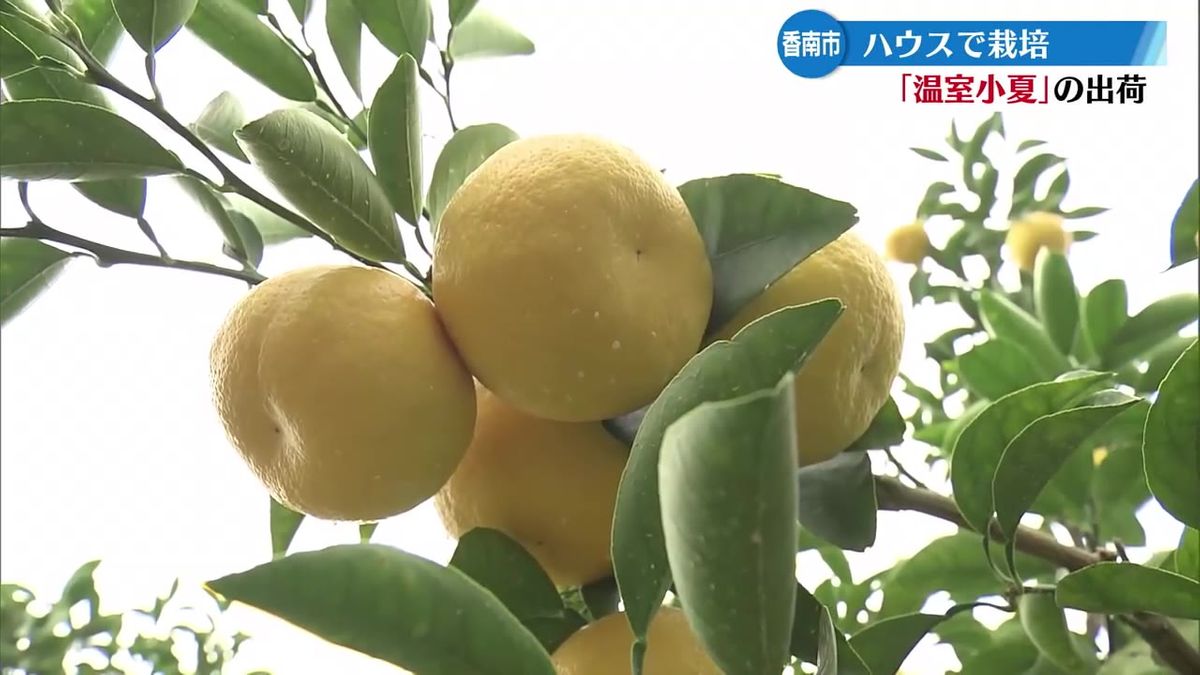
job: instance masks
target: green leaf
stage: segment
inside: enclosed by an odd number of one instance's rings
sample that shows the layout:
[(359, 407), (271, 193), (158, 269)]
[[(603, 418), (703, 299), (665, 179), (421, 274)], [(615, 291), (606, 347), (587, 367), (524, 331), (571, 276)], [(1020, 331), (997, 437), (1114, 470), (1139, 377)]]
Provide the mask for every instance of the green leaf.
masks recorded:
[(1101, 363), (1108, 368), (1115, 368), (1136, 357), (1140, 356), (1194, 322), (1200, 317), (1200, 295), (1193, 293), (1179, 293), (1156, 301), (1132, 317), (1119, 328), (1106, 348), (1101, 350)]
[(775, 385), (787, 373), (798, 369), (841, 313), (841, 303), (832, 299), (806, 305), (781, 309), (746, 326), (729, 341), (716, 341), (690, 360), (649, 407), (635, 437), (618, 492), (614, 518), (612, 551), (615, 573), (634, 634), (644, 637), (651, 618), (665, 596), (671, 577), (667, 562), (660, 505), (658, 468), (662, 438), (669, 425), (702, 402), (724, 400)]
[(251, 219), (245, 215), (232, 210), (227, 211), (238, 237), (240, 248), (228, 243), (222, 248), (225, 254), (252, 268), (256, 267), (261, 263), (264, 250), (264, 243), (261, 234)]
[(1114, 337), (1128, 319), (1127, 313), (1128, 305), (1126, 283), (1120, 279), (1110, 279), (1099, 284), (1090, 291), (1085, 298), (1081, 309), (1082, 325), (1084, 334), (1090, 345), (1092, 351), (1097, 354), (1102, 353), (1109, 345)]
[(1200, 528), (1200, 455), (1200, 351), (1194, 338), (1191, 346), (1180, 356), (1163, 381), (1158, 394), (1147, 415), (1143, 448), (1146, 477), (1150, 490), (1168, 512), (1189, 527)]
[(482, 8), (475, 8), (456, 24), (451, 31), (448, 52), (455, 62), (473, 58), (497, 57), (532, 54), (535, 50), (534, 45), (530, 39), (502, 19)]
[(905, 614), (874, 623), (851, 636), (849, 644), (861, 658), (871, 673), (897, 673), (908, 655), (922, 638), (939, 624), (952, 616), (960, 610), (970, 608), (966, 606), (961, 608), (952, 608), (946, 615), (917, 613)]
[(1146, 353), (1147, 366), (1137, 386), (1138, 391), (1149, 392), (1157, 391), (1166, 375), (1182, 353), (1190, 346), (1195, 338), (1190, 336), (1176, 335), (1164, 341)]
[(311, 0), (289, 0), (289, 4), (298, 22), (302, 25), (306, 23), (312, 11), (312, 5)]
[(1173, 565), (1175, 573), (1189, 578), (1200, 583), (1200, 531), (1194, 528), (1186, 527), (1181, 535), (1179, 544), (1173, 555)]
[(362, 20), (353, 0), (327, 0), (326, 5), (325, 23), (328, 36), (332, 49), (347, 81), (357, 96), (362, 99), (361, 74), (361, 52)]
[(1075, 640), (1067, 626), (1065, 616), (1055, 601), (1054, 596), (1048, 593), (1025, 593), (1018, 597), (1018, 617), (1030, 640), (1042, 655), (1060, 668), (1071, 673), (1094, 673), (1098, 666), (1093, 655), (1089, 654), (1087, 659), (1077, 648)]
[[(202, 208), (209, 217), (218, 227), (225, 241), (224, 249), (228, 256), (243, 263), (254, 264), (254, 252), (257, 247), (257, 256), (261, 259), (262, 246), (261, 235), (247, 238), (244, 227), (240, 228), (229, 208), (224, 196), (198, 180), (189, 176), (182, 176), (177, 179), (179, 184)], [(247, 218), (247, 221), (253, 229), (253, 221)]]
[(838, 579), (844, 583), (852, 583), (852, 575), (847, 558), (841, 548), (830, 544), (821, 538), (802, 528), (798, 531), (796, 551), (801, 552), (811, 550), (815, 550)]
[(463, 21), (471, 12), (479, 1), (477, 0), (449, 0), (448, 6), (449, 12), (449, 18), (452, 25), (457, 25)]
[(141, 129), (108, 110), (87, 104), (45, 99), (0, 103), (0, 176), (23, 180), (61, 179), (66, 180), (138, 177), (176, 173), (183, 169), (182, 162)]
[(459, 541), (449, 566), (459, 570), (492, 594), (536, 637), (545, 649), (551, 651), (585, 623), (579, 615), (565, 608), (562, 599), (553, 583), (536, 561), (522, 546), (499, 531), (483, 528), (476, 528), (466, 533)]
[(862, 551), (875, 542), (877, 506), (870, 457), (865, 453), (841, 453), (827, 461), (803, 467), (796, 473), (799, 521), (807, 530), (842, 549)]
[(1070, 370), (1071, 364), (1065, 355), (1059, 351), (1044, 328), (1027, 312), (1002, 295), (984, 289), (980, 295), (979, 305), (984, 326), (992, 337), (1001, 337), (1012, 341), (1024, 347), (1044, 377), (1053, 377)]
[(764, 288), (782, 276), (813, 253), (841, 235), (858, 221), (854, 207), (766, 176), (751, 174), (736, 174), (721, 177), (698, 179), (683, 184), (679, 190), (705, 242), (714, 277), (714, 300), (709, 322), (709, 331), (719, 329), (745, 304), (762, 293)]
[(126, 30), (144, 52), (153, 53), (162, 48), (186, 23), (196, 8), (198, 0), (112, 0), (116, 12)]
[(70, 70), (81, 73), (84, 67), (77, 57), (53, 36), (52, 29), (39, 19), (17, 8), (5, 7), (5, 11), (0, 11), (0, 73), (0, 77), (8, 79), (39, 67), (43, 69)]
[(370, 108), (375, 114), (368, 117), (368, 140), (373, 164), (397, 214), (414, 227), (419, 224), (422, 210), (422, 176), (421, 129), (417, 88), (417, 65), (410, 55), (404, 54), (399, 59), (393, 71), (379, 88)]
[(255, 13), (236, 0), (200, 0), (186, 26), (210, 47), (243, 71), (282, 97), (299, 101), (313, 101), (316, 97), (316, 89), (306, 64), (272, 29), (258, 19)]
[(861, 658), (849, 644), (844, 635), (836, 626), (831, 612), (821, 606), (818, 617), (818, 638), (816, 659), (817, 675), (872, 675)]
[(1034, 156), (1023, 164), (1017, 171), (1013, 179), (1013, 187), (1012, 206), (1009, 213), (1010, 220), (1019, 217), (1035, 208), (1035, 187), (1041, 175), (1053, 167), (1065, 161), (1065, 158), (1048, 153)]
[(197, 119), (189, 128), (206, 143), (243, 162), (250, 162), (237, 140), (234, 133), (246, 124), (246, 114), (241, 104), (234, 95), (227, 91), (221, 93), (207, 104)]
[(143, 216), (147, 193), (147, 188), (145, 179), (115, 179), (102, 181), (80, 181), (72, 184), (74, 188), (92, 202), (117, 214), (136, 219)]
[(1019, 432), (1008, 444), (995, 471), (992, 488), (997, 521), (1006, 538), (1012, 539), (1021, 518), (1044, 488), (1085, 439), (1119, 413), (1139, 400), (1111, 389), (1091, 397), (1084, 405), (1040, 416)]
[(418, 64), (422, 62), (431, 24), (431, 14), (429, 0), (354, 0), (363, 21), (371, 32), (383, 46), (396, 55), (410, 54)]
[(268, 611), (331, 642), (353, 649), (409, 670), (430, 675), (554, 675), (554, 668), (541, 645), (493, 595), (460, 572), (393, 548), (372, 544), (335, 546), (321, 551), (295, 554), (209, 583), (210, 589), (228, 598)]
[(294, 239), (312, 236), (283, 218), (242, 196), (232, 193), (224, 196), (228, 202), (226, 210), (233, 210), (247, 217), (255, 225), (265, 245), (275, 245)]
[(991, 400), (996, 400), (1008, 394), (1041, 381), (1041, 374), (1026, 350), (1014, 341), (1003, 338), (995, 338), (976, 346), (958, 358), (958, 372), (965, 386), (978, 395)]
[(1035, 306), (1038, 318), (1060, 353), (1069, 354), (1074, 343), (1079, 321), (1079, 297), (1067, 258), (1062, 254), (1043, 248), (1038, 254), (1034, 275), (1034, 290)]
[(1091, 612), (1113, 614), (1145, 611), (1171, 617), (1200, 619), (1200, 582), (1175, 573), (1130, 563), (1100, 562), (1071, 573), (1058, 582), (1056, 596), (1059, 605)]
[(944, 162), (949, 160), (945, 156), (940, 153), (929, 149), (917, 147), (911, 147), (910, 150), (922, 157), (931, 160)]
[(1105, 385), (1111, 379), (1107, 373), (1087, 373), (1080, 376), (1032, 385), (1001, 398), (982, 411), (964, 428), (955, 445), (951, 467), (951, 476), (954, 498), (967, 523), (979, 532), (983, 532), (993, 512), (992, 489), (993, 477), (1009, 442), (1036, 419), (1063, 409)]
[(1060, 214), (1067, 219), (1079, 219), (1098, 215), (1109, 210), (1103, 207), (1088, 206), (1090, 207), (1084, 207), (1071, 211)]
[(272, 498), (270, 498), (270, 528), (272, 556), (275, 560), (284, 557), (297, 531), (306, 515), (292, 510)]
[(63, 11), (76, 25), (80, 30), (84, 46), (102, 63), (106, 63), (113, 53), (120, 38), (125, 33), (113, 6), (112, 0), (65, 0), (62, 4)]
[(75, 570), (72, 575), (64, 585), (63, 591), (57, 604), (65, 610), (82, 601), (89, 601), (92, 605), (93, 612), (97, 609), (99, 604), (99, 597), (95, 588), (94, 575), (95, 571), (100, 564), (100, 560), (94, 560), (85, 563)]
[(702, 403), (670, 425), (663, 437), (659, 476), (666, 547), (675, 585), (691, 627), (721, 670), (731, 675), (752, 675), (780, 671), (789, 661), (789, 648), (794, 608), (796, 519), (796, 440), (793, 378), (789, 373), (776, 388), (729, 401)]
[(1018, 145), (1017, 150), (1018, 152), (1022, 152), (1028, 149), (1042, 145), (1046, 143), (1046, 141), (1038, 140), (1034, 140), (1029, 140), (1023, 141)]
[(518, 139), (517, 133), (502, 125), (491, 123), (466, 127), (457, 131), (443, 148), (435, 164), (426, 200), (431, 228), (435, 234), (442, 215), (451, 198), (468, 176), (489, 157), (502, 147)]
[(274, 112), (243, 127), (237, 135), (253, 160), (275, 187), (307, 217), (351, 251), (373, 260), (386, 261), (403, 261), (403, 247), (388, 198), (375, 176), (345, 138), (315, 115), (299, 109), (287, 109)]
[(1200, 179), (1193, 182), (1180, 205), (1173, 219), (1171, 231), (1171, 248), (1170, 252), (1171, 266), (1175, 267), (1195, 259), (1200, 253), (1200, 244), (1197, 239), (1200, 235), (1200, 191)]
[[(1093, 472), (1090, 503), (1101, 539), (1117, 539), (1127, 546), (1141, 546), (1145, 544), (1145, 533), (1136, 516), (1137, 511), (1150, 497), (1142, 461), (1142, 430), (1150, 403), (1143, 401), (1120, 414), (1100, 432), (1100, 438), (1093, 438), (1087, 445), (1104, 448), (1106, 453)], [(1128, 440), (1118, 439), (1125, 433), (1114, 431), (1125, 426), (1133, 427), (1137, 434)], [(1114, 429), (1110, 437), (1108, 429)]]
[(32, 239), (0, 238), (0, 325), (6, 324), (32, 302), (34, 298), (48, 287), (70, 259), (70, 254), (62, 250)]
[[(946, 591), (955, 602), (971, 602), (982, 596), (1001, 594), (1003, 587), (984, 556), (979, 534), (962, 529), (953, 535), (936, 539), (910, 558), (895, 565), (883, 578), (883, 600), (879, 616), (886, 618), (919, 611), (929, 597), (939, 591)], [(1027, 575), (1034, 576), (1052, 572), (1055, 566), (1036, 558), (1022, 555), (1018, 557), (1019, 566)]]
[(866, 431), (845, 450), (849, 452), (863, 450), (884, 449), (898, 445), (902, 442), (907, 426), (894, 398), (889, 398), (872, 420)]
[(368, 523), (362, 523), (358, 526), (359, 534), (359, 541), (364, 544), (369, 543), (378, 526), (378, 522), (370, 522)]

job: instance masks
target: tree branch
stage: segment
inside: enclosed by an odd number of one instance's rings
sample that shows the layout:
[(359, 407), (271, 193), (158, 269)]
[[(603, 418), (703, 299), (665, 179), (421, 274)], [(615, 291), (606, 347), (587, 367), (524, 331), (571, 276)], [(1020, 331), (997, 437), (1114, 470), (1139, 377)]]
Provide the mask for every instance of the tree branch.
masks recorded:
[[(1182, 637), (1166, 617), (1140, 612), (1119, 617), (1140, 634), (1164, 662), (1184, 674), (1200, 673), (1200, 652)], [(916, 511), (939, 518), (966, 528), (970, 527), (952, 500), (929, 490), (908, 487), (895, 478), (876, 476), (875, 481), (879, 510)], [(1014, 542), (1016, 550), (1050, 562), (1072, 571), (1100, 562), (1114, 559), (1114, 554), (1103, 551), (1094, 552), (1062, 544), (1049, 535), (1026, 527), (1019, 527)], [(994, 541), (1006, 541), (998, 526), (993, 522), (988, 534)]]

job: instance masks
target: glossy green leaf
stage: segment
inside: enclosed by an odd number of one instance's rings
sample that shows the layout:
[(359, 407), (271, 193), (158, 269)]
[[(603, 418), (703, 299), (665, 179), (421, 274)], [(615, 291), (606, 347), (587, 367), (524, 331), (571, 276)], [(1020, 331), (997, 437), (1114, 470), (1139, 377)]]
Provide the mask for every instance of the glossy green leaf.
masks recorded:
[(0, 76), (7, 80), (35, 68), (46, 70), (71, 70), (77, 72), (83, 72), (83, 65), (71, 50), (62, 44), (54, 37), (52, 29), (36, 14), (19, 7), (0, 6), (0, 58)]
[(46, 99), (5, 102), (0, 107), (0, 176), (25, 180), (61, 179), (65, 180), (98, 179), (151, 176), (180, 172), (183, 168), (179, 159), (138, 127), (109, 111), (95, 106), (67, 101)]
[(478, 0), (449, 0), (448, 4), (449, 16), (452, 25), (458, 25), (472, 11), (478, 2)]
[[(1011, 675), (1015, 673), (1049, 675), (1045, 670), (1035, 670), (1041, 654), (1030, 641), (1019, 621), (1010, 620), (1000, 625), (998, 629), (992, 632), (990, 644), (962, 660), (962, 672), (974, 675)], [(1071, 675), (1054, 669), (1055, 675)]]
[(1027, 593), (1019, 596), (1017, 603), (1017, 615), (1028, 637), (1040, 653), (1058, 667), (1068, 672), (1082, 675), (1095, 672), (1098, 665), (1093, 655), (1086, 656), (1077, 649), (1075, 639), (1067, 627), (1065, 615), (1057, 604), (1053, 595), (1048, 593)]
[(1059, 581), (1055, 597), (1059, 605), (1091, 612), (1113, 614), (1144, 611), (1171, 617), (1200, 619), (1200, 582), (1175, 573), (1131, 563), (1100, 562), (1071, 573)]
[(494, 596), (460, 572), (390, 547), (372, 544), (356, 544), (296, 554), (208, 583), (209, 588), (225, 597), (268, 611), (329, 641), (375, 657), (405, 669), (430, 675), (554, 675), (554, 668), (542, 646)]
[(227, 210), (231, 221), (238, 236), (240, 247), (236, 247), (227, 242), (223, 249), (225, 254), (251, 267), (256, 267), (261, 264), (265, 246), (261, 234), (251, 219), (243, 214), (232, 210)]
[(1173, 219), (1171, 231), (1171, 248), (1170, 252), (1171, 266), (1174, 267), (1196, 259), (1200, 251), (1200, 181), (1193, 181), (1178, 209)]
[(822, 606), (818, 615), (818, 636), (816, 660), (817, 675), (872, 675), (870, 671), (854, 649), (850, 646), (843, 633), (837, 628), (831, 612)]
[[(1144, 401), (1118, 415), (1108, 426), (1136, 425), (1138, 435), (1130, 442), (1106, 443), (1101, 461), (1094, 469), (1091, 481), (1091, 499), (1087, 500), (1093, 511), (1092, 517), (1102, 539), (1117, 539), (1127, 546), (1145, 546), (1145, 533), (1136, 513), (1151, 497), (1146, 481), (1142, 460), (1141, 431), (1150, 404)], [(1093, 458), (1099, 456), (1092, 450)]]
[(830, 199), (771, 177), (753, 174), (735, 174), (721, 177), (698, 179), (683, 184), (679, 189), (704, 240), (713, 271), (714, 300), (709, 322), (710, 331), (720, 328), (745, 304), (762, 293), (763, 289), (815, 252), (844, 233), (857, 221), (856, 211), (850, 204)]
[(871, 673), (897, 673), (910, 652), (931, 630), (954, 614), (959, 608), (954, 608), (945, 615), (935, 614), (914, 613), (897, 616), (872, 624), (851, 636), (849, 644), (861, 658)]
[(249, 162), (249, 159), (237, 141), (235, 134), (247, 121), (245, 112), (241, 104), (234, 95), (227, 91), (220, 94), (208, 103), (194, 123), (188, 126), (192, 131), (208, 144), (243, 162)]
[(1158, 395), (1147, 414), (1143, 449), (1146, 477), (1150, 490), (1167, 511), (1189, 527), (1200, 528), (1200, 417), (1200, 348), (1194, 338), (1191, 346), (1183, 352), (1162, 383)]
[(298, 22), (302, 25), (307, 22), (312, 10), (312, 0), (288, 0), (291, 9)]
[(541, 643), (546, 649), (551, 651), (584, 623), (579, 615), (565, 608), (562, 599), (553, 583), (537, 562), (521, 545), (499, 531), (485, 528), (475, 528), (461, 537), (449, 565), (461, 571), (496, 597)]
[(982, 533), (993, 512), (992, 489), (993, 477), (1009, 442), (1037, 419), (1068, 407), (1074, 402), (1103, 387), (1111, 379), (1107, 373), (1087, 373), (1078, 376), (1032, 385), (1001, 398), (980, 412), (963, 430), (956, 441), (951, 464), (951, 478), (955, 500), (968, 525)]
[(799, 521), (807, 530), (840, 548), (862, 552), (875, 542), (877, 506), (870, 457), (865, 453), (842, 453), (829, 460), (802, 468), (796, 473)]
[[(1004, 588), (985, 558), (978, 534), (962, 529), (955, 534), (932, 541), (906, 561), (899, 562), (882, 578), (883, 600), (879, 615), (881, 619), (919, 611), (931, 595), (940, 591), (946, 591), (954, 602), (971, 602), (982, 596), (1001, 594)], [(1021, 555), (1018, 559), (1018, 567), (1029, 577), (1053, 572), (1055, 566), (1037, 558)]]
[(403, 246), (388, 197), (374, 175), (346, 139), (315, 115), (299, 109), (287, 109), (274, 112), (243, 127), (237, 135), (253, 160), (275, 187), (307, 217), (349, 250), (374, 260), (393, 261), (403, 260)]
[(312, 235), (270, 211), (240, 195), (231, 193), (226, 195), (227, 205), (227, 210), (233, 210), (247, 217), (255, 226), (259, 232), (264, 244), (269, 246), (286, 242), (294, 239), (308, 237)]
[(140, 218), (143, 214), (147, 196), (147, 187), (145, 179), (115, 179), (100, 181), (82, 181), (73, 183), (74, 188), (92, 202), (112, 212), (131, 218)]
[(162, 48), (186, 23), (196, 8), (197, 0), (112, 0), (116, 12), (126, 30), (143, 51), (151, 54)]
[(361, 53), (362, 21), (354, 0), (327, 0), (325, 12), (325, 24), (330, 43), (344, 76), (357, 96), (362, 99), (361, 72)]
[(1018, 433), (1008, 444), (996, 468), (992, 488), (996, 517), (1002, 532), (1011, 541), (1022, 516), (1029, 508), (1045, 486), (1086, 438), (1118, 414), (1139, 400), (1108, 389), (1089, 399), (1079, 406), (1051, 413), (1036, 419)]
[(255, 13), (236, 0), (200, 0), (186, 26), (211, 48), (249, 75), (282, 97), (299, 101), (310, 101), (316, 99), (316, 89), (306, 64), (271, 28), (257, 18)]
[(992, 337), (1005, 338), (1023, 347), (1038, 367), (1043, 377), (1054, 377), (1071, 369), (1070, 361), (1056, 346), (1044, 328), (1034, 317), (1005, 297), (991, 291), (983, 290), (980, 295), (979, 306), (984, 326)]
[(410, 55), (404, 54), (398, 60), (394, 69), (377, 91), (370, 107), (375, 114), (368, 117), (368, 137), (371, 156), (375, 169), (396, 213), (411, 225), (419, 225), (422, 209), (422, 172), (421, 127), (417, 86), (417, 64)]
[(996, 400), (1012, 392), (1042, 381), (1041, 373), (1024, 348), (1014, 341), (1003, 338), (994, 338), (982, 344), (978, 345), (958, 358), (958, 372), (963, 382), (969, 390), (987, 399)]
[(410, 54), (417, 63), (422, 63), (431, 25), (431, 13), (429, 0), (354, 0), (363, 22), (380, 43), (395, 55)]
[(1194, 581), (1200, 582), (1200, 531), (1194, 528), (1186, 527), (1181, 535), (1178, 546), (1173, 554), (1173, 571), (1182, 576), (1188, 577)]
[(1100, 355), (1108, 346), (1113, 338), (1128, 319), (1127, 290), (1124, 280), (1118, 279), (1111, 279), (1101, 283), (1091, 290), (1084, 299), (1081, 310), (1082, 328), (1093, 352)]
[(794, 389), (791, 375), (786, 375), (777, 387), (729, 401), (702, 403), (670, 425), (663, 438), (659, 474), (665, 541), (676, 590), (693, 630), (716, 663), (729, 675), (753, 675), (780, 671), (789, 661), (789, 648), (794, 608), (796, 519), (796, 442)]
[(922, 157), (931, 160), (944, 162), (949, 160), (942, 154), (930, 149), (917, 147), (911, 147), (910, 150)]
[(426, 201), (430, 215), (429, 220), (434, 233), (451, 198), (468, 176), (489, 157), (502, 147), (516, 140), (518, 135), (509, 128), (499, 124), (483, 124), (463, 128), (457, 131), (443, 148), (435, 164)]
[[(225, 197), (197, 179), (187, 176), (178, 177), (178, 183), (218, 227), (225, 241), (224, 250), (229, 257), (244, 263), (255, 264), (255, 252), (261, 260), (262, 246), (262, 239), (260, 234), (256, 243), (253, 236), (247, 236), (244, 227), (240, 227), (231, 213)], [(248, 223), (253, 227), (253, 222), (247, 218)]]
[(1145, 372), (1141, 376), (1136, 388), (1138, 391), (1147, 392), (1157, 391), (1166, 375), (1182, 353), (1190, 346), (1195, 338), (1191, 336), (1176, 335), (1169, 338), (1145, 353), (1145, 358), (1147, 363)]
[(32, 302), (38, 295), (48, 287), (70, 259), (70, 253), (33, 239), (0, 238), (0, 325), (6, 324)]
[(1163, 298), (1153, 303), (1132, 317), (1119, 328), (1105, 349), (1101, 350), (1101, 363), (1107, 368), (1116, 368), (1133, 358), (1143, 355), (1148, 351), (1200, 318), (1200, 294), (1184, 292)]
[(847, 448), (847, 451), (853, 451), (889, 448), (900, 444), (903, 440), (907, 425), (896, 403), (894, 398), (889, 398), (875, 416), (865, 432)]
[(663, 537), (658, 470), (661, 442), (667, 426), (702, 402), (724, 400), (775, 385), (784, 374), (797, 370), (841, 313), (841, 303), (832, 299), (797, 307), (785, 308), (757, 320), (739, 331), (731, 341), (714, 342), (687, 363), (648, 409), (636, 435), (618, 492), (613, 525), (613, 563), (628, 617), (636, 635), (644, 636), (650, 621), (666, 593), (671, 579)]
[(63, 11), (78, 27), (83, 38), (83, 43), (100, 62), (106, 63), (114, 51), (124, 30), (113, 6), (112, 0), (65, 0), (62, 4)]
[(533, 42), (510, 24), (483, 8), (476, 7), (455, 25), (451, 32), (448, 51), (451, 58), (455, 61), (477, 58), (533, 54), (535, 50)]
[(794, 593), (795, 603), (792, 625), (792, 635), (790, 649), (792, 655), (801, 660), (816, 664), (818, 656), (818, 648), (820, 637), (820, 623), (824, 619), (825, 607), (806, 589), (797, 583)]
[(271, 541), (272, 557), (276, 560), (285, 556), (295, 535), (306, 515), (292, 510), (271, 498), (269, 522)]
[(1065, 255), (1043, 248), (1038, 254), (1034, 275), (1034, 295), (1037, 316), (1061, 354), (1069, 354), (1074, 344), (1079, 321), (1079, 298), (1070, 266)]

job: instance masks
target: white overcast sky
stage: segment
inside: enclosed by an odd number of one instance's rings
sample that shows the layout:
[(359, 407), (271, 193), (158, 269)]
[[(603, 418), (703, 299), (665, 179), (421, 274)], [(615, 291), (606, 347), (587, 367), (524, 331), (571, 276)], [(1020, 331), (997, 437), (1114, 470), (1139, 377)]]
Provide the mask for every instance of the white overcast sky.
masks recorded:
[[(1168, 292), (1195, 287), (1196, 263), (1166, 274), (1169, 222), (1197, 171), (1197, 5), (1189, 1), (868, 1), (823, 3), (611, 0), (482, 0), (482, 4), (528, 33), (538, 48), (534, 56), (463, 64), (455, 71), (454, 100), (459, 123), (502, 122), (524, 135), (569, 131), (603, 134), (635, 148), (674, 181), (741, 171), (776, 172), (791, 182), (855, 204), (862, 220), (856, 230), (877, 244), (891, 227), (909, 220), (926, 186), (952, 170), (909, 153), (908, 146), (938, 146), (952, 118), (971, 128), (992, 111), (984, 106), (916, 106), (900, 102), (898, 69), (843, 69), (822, 80), (799, 80), (780, 65), (773, 43), (783, 20), (800, 9), (821, 8), (841, 19), (1116, 19), (1168, 21), (1168, 65), (1138, 70), (1149, 77), (1144, 105), (1064, 105), (1002, 107), (1010, 139), (1043, 138), (1051, 151), (1068, 157), (1073, 182), (1066, 206), (1103, 205), (1113, 210), (1078, 224), (1102, 236), (1073, 250), (1072, 264), (1083, 289), (1116, 275), (1129, 279), (1132, 311)], [(3, 578), (53, 596), (77, 564), (100, 557), (99, 585), (109, 612), (147, 604), (179, 575), (193, 594), (199, 582), (261, 563), (269, 557), (266, 495), (227, 443), (209, 400), (207, 354), (212, 335), (246, 287), (234, 281), (157, 269), (102, 269), (78, 260), (35, 305), (3, 329), (0, 407), (0, 564)], [(159, 54), (160, 85), (170, 108), (183, 120), (191, 120), (221, 90), (232, 89), (255, 115), (267, 112), (281, 103), (184, 32)], [(232, 672), (266, 668), (278, 673), (325, 672), (396, 673), (396, 668), (325, 643), (245, 608), (230, 619), (256, 634)], [(167, 180), (152, 180), (147, 215), (176, 256), (220, 260), (218, 231)], [(36, 186), (30, 191), (37, 210), (53, 226), (116, 245), (144, 247), (134, 223), (100, 212), (64, 186)], [(868, 553), (850, 556), (857, 575), (870, 574), (950, 529), (920, 516), (881, 515), (880, 542)], [(376, 539), (445, 562), (453, 549), (427, 505), (380, 525)], [(341, 258), (312, 241), (269, 250), (265, 273)], [(356, 539), (355, 526), (306, 523), (295, 548), (313, 549)], [(425, 92), (427, 172), (449, 132), (439, 100)], [(391, 69), (394, 58), (371, 43), (364, 67), (365, 91), (372, 91)], [(907, 664), (911, 673), (939, 673), (955, 663), (945, 648), (924, 649)], [(942, 323), (910, 321), (906, 368), (920, 362), (922, 341), (941, 333)], [(115, 57), (114, 71), (141, 87), (141, 53), (128, 41)], [(1160, 513), (1148, 512), (1153, 545), (1172, 546), (1179, 527)], [(3, 184), (1, 212), (5, 228), (24, 223), (13, 184)], [(202, 161), (140, 114), (133, 116), (198, 167)], [(338, 72), (327, 45), (318, 40), (325, 69)], [(802, 578), (823, 573), (804, 556)], [(271, 0), (278, 14), (288, 14), (285, 1)], [(908, 270), (896, 266), (897, 279), (904, 284)]]

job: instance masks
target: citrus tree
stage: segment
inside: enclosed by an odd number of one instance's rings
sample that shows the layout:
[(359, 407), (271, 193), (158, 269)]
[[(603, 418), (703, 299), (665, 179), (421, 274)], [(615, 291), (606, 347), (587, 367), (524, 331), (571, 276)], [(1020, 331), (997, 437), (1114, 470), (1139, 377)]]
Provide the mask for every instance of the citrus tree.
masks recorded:
[[(732, 174), (673, 185), (629, 149), (586, 135), (523, 138), (499, 123), (457, 127), (450, 91), (453, 69), (472, 58), (530, 54), (534, 46), (522, 33), (471, 0), (433, 9), (428, 2), (191, 0), (0, 0), (0, 175), (15, 182), (27, 222), (0, 227), (0, 316), (9, 322), (75, 258), (229, 277), (249, 286), (213, 342), (213, 398), (231, 442), (269, 493), (273, 560), (208, 583), (217, 599), (251, 604), (332, 641), (419, 673), (731, 673), (894, 673), (927, 634), (953, 647), (966, 673), (1200, 673), (1200, 382), (1196, 293), (1164, 297), (1131, 315), (1121, 278), (1079, 290), (1068, 262), (1069, 246), (1094, 234), (1063, 225), (1103, 209), (1063, 207), (1070, 180), (1063, 160), (1034, 139), (1009, 146), (998, 114), (964, 137), (953, 126), (944, 148), (913, 151), (950, 169), (886, 243), (889, 257), (913, 265), (907, 313), (882, 259), (854, 235), (855, 207), (764, 174)], [(158, 89), (155, 54), (184, 28), (282, 99), (277, 111), (249, 120), (234, 93), (222, 93), (193, 121), (176, 118)], [(93, 642), (62, 614), (95, 592), (72, 582), (50, 615), (27, 613), (28, 592), (5, 586), (4, 666), (34, 672)], [(147, 192), (167, 180), (181, 185), (224, 237), (223, 263), (178, 258), (162, 247), (143, 211)], [(58, 180), (138, 226), (147, 248), (131, 251), (68, 233), (39, 218), (34, 182)], [(845, 553), (873, 546), (881, 509), (945, 520), (959, 529), (877, 575), (855, 579)], [(458, 546), (447, 566), (369, 541), (376, 523), (432, 498)], [(959, 321), (925, 346), (927, 361), (898, 373), (905, 315), (923, 316), (933, 304), (955, 308)], [(333, 263), (265, 278), (257, 268), (274, 245), (302, 236), (328, 243)], [(305, 517), (359, 521), (362, 542), (288, 555), (291, 539)], [(1186, 527), (1176, 549), (1147, 555), (1136, 511), (1152, 499)], [(454, 133), (427, 172), (418, 97), (424, 86), (437, 92)], [(1198, 192), (1194, 183), (1172, 224), (1172, 265), (1195, 264)], [(395, 56), (392, 72), (375, 92), (362, 90), (362, 40), (375, 39)], [(144, 52), (145, 74), (118, 76), (105, 65), (121, 39)], [(231, 651), (197, 631), (196, 671), (218, 671)], [(818, 554), (831, 572), (822, 584), (797, 584), (798, 552)], [(1019, 169), (1003, 176), (988, 153), (1014, 152)], [(315, 54), (307, 38), (323, 28), (333, 53)], [(892, 449), (902, 445), (924, 468), (902, 467)], [(335, 96), (333, 63), (355, 101)], [(163, 147), (167, 136), (189, 147), (186, 158)], [(134, 124), (112, 104), (145, 116)]]

